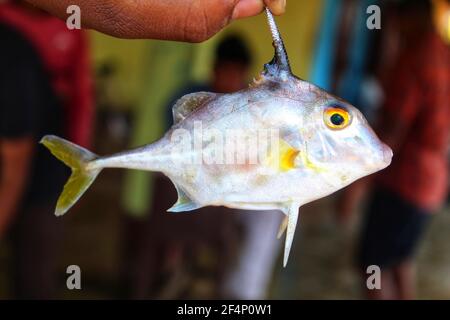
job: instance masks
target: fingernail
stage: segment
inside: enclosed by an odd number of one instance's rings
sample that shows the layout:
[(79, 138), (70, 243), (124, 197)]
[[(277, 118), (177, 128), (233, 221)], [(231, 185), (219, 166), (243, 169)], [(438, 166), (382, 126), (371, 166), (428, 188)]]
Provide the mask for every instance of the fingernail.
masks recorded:
[(238, 1), (233, 10), (232, 17), (232, 19), (239, 19), (251, 16), (257, 15), (259, 12), (263, 10), (263, 5), (264, 7), (262, 0), (241, 0), (239, 1)]
[(266, 3), (268, 4), (271, 11), (274, 15), (280, 15), (284, 13), (285, 11), (286, 4), (286, 0), (268, 0)]

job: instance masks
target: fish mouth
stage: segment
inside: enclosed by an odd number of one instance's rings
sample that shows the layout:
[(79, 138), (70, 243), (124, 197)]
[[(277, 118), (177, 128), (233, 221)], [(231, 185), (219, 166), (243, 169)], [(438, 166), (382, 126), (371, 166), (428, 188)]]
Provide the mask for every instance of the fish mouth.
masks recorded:
[(382, 154), (384, 166), (383, 168), (384, 168), (390, 165), (392, 161), (393, 153), (392, 149), (388, 146), (384, 144), (382, 147)]
[(393, 153), (390, 147), (384, 144), (382, 144), (382, 145), (374, 150), (369, 154), (366, 157), (366, 165), (367, 167), (372, 173), (383, 169), (387, 167), (391, 164)]
[(380, 148), (376, 151), (375, 152), (378, 156), (376, 157), (372, 163), (373, 168), (377, 171), (381, 170), (389, 166), (391, 163), (393, 155), (393, 152), (391, 148), (385, 144), (382, 144)]

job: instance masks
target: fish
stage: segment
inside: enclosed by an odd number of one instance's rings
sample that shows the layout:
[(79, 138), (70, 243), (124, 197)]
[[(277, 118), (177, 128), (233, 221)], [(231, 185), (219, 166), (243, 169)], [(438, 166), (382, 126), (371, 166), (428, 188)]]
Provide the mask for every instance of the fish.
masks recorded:
[(108, 156), (99, 156), (62, 138), (52, 135), (45, 135), (40, 142), (57, 158), (71, 168), (72, 172), (56, 204), (55, 214), (60, 217), (75, 204), (104, 168), (122, 168), (161, 172), (173, 182), (178, 194), (178, 200), (167, 212), (185, 212), (208, 206), (220, 206), (248, 210), (277, 210), (285, 214), (278, 233), (278, 239), (286, 232), (283, 262), (283, 267), (287, 265), (301, 206), (305, 204), (329, 195), (363, 177), (383, 169), (390, 164), (393, 154), (391, 149), (378, 138), (360, 111), (349, 103), (313, 84), (299, 78), (292, 73), (285, 47), (274, 18), (266, 7), (266, 14), (272, 37), (275, 54), (271, 61), (264, 65), (263, 71), (247, 88), (233, 93), (223, 94), (208, 92), (191, 93), (180, 98), (172, 108), (174, 124), (160, 139), (147, 145)]

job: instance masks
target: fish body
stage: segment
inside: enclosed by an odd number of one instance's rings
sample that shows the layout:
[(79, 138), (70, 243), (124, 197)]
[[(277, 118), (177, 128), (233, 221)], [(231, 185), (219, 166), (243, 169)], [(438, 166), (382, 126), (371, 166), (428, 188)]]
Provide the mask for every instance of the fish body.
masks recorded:
[(63, 139), (53, 136), (45, 136), (41, 141), (55, 155), (72, 168), (73, 173), (57, 203), (56, 214), (61, 216), (74, 204), (104, 168), (125, 168), (163, 172), (174, 184), (178, 193), (178, 201), (168, 211), (177, 212), (194, 210), (206, 206), (221, 206), (251, 210), (281, 210), (286, 216), (280, 228), (279, 236), (287, 229), (284, 261), (286, 265), (297, 221), (299, 206), (331, 194), (356, 180), (386, 167), (391, 161), (392, 151), (378, 139), (361, 113), (353, 106), (292, 74), (284, 46), (272, 16), (267, 9), (268, 18), (274, 42), (275, 57), (265, 68), (259, 78), (246, 89), (230, 94), (219, 94), (207, 92), (192, 93), (183, 97), (173, 107), (174, 125), (161, 139), (147, 146), (105, 157), (100, 157)]

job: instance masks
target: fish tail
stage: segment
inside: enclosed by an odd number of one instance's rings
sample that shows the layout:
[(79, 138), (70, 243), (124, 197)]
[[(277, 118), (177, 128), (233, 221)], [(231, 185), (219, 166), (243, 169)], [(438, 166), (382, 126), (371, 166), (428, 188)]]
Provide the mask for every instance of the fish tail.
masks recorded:
[(94, 166), (89, 166), (98, 156), (91, 152), (83, 148), (68, 141), (53, 135), (46, 135), (41, 139), (40, 143), (47, 147), (54, 156), (71, 168), (72, 174), (66, 183), (62, 192), (57, 202), (55, 213), (56, 216), (60, 216), (64, 214), (72, 207), (88, 188), (90, 186), (102, 169)]

